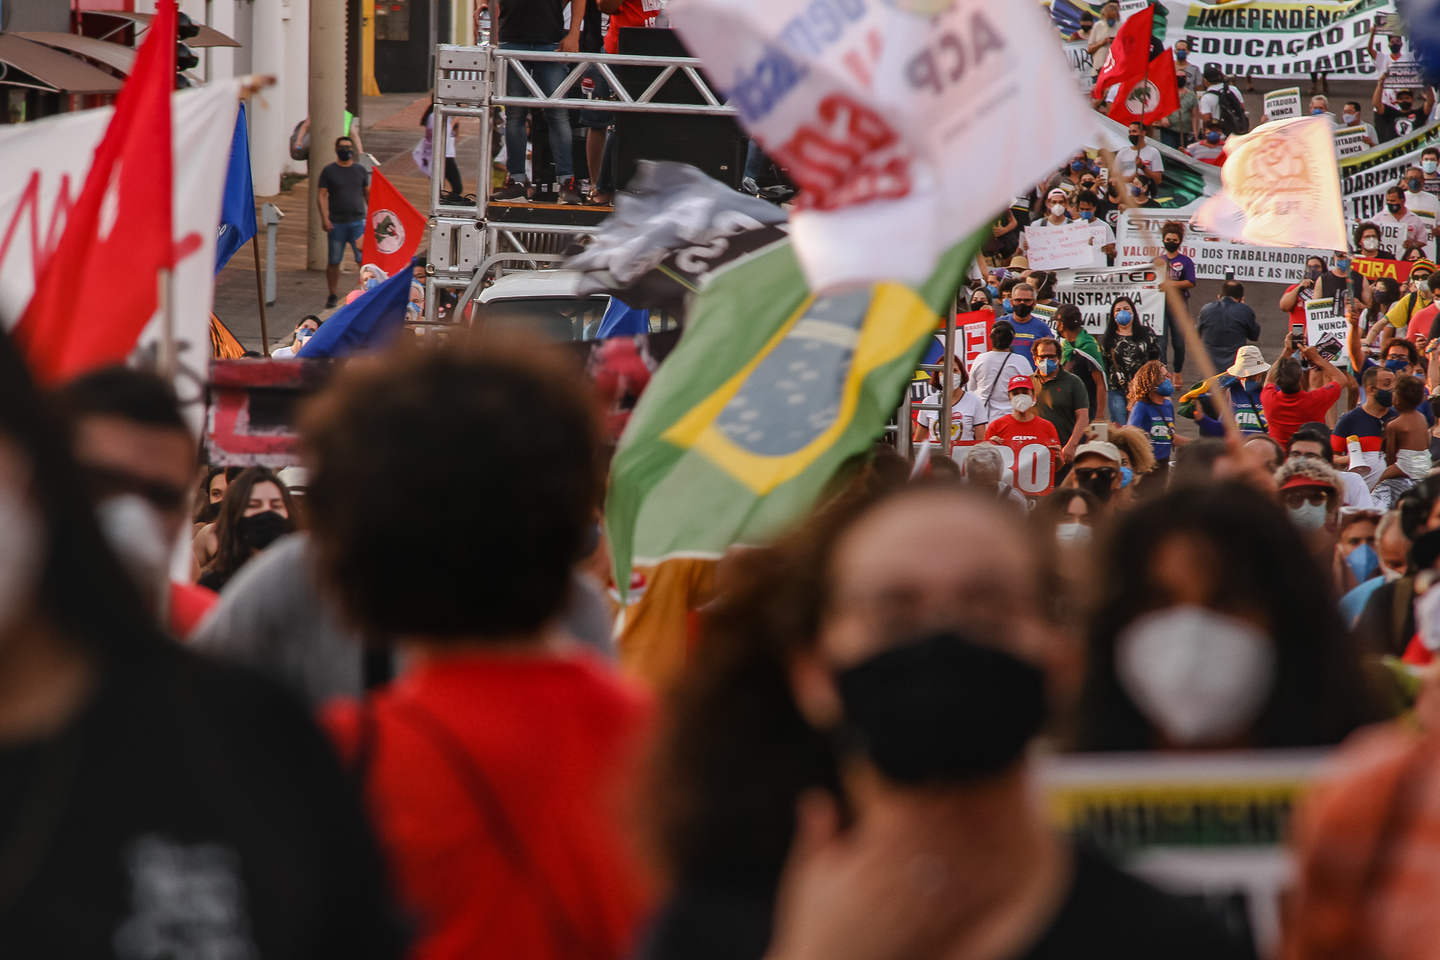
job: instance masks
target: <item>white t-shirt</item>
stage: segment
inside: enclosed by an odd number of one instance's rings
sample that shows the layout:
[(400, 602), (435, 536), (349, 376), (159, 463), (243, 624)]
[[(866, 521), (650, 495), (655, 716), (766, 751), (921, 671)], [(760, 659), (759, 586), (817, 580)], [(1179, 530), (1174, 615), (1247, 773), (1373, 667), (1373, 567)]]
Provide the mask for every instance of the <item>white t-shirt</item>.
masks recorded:
[[(965, 391), (952, 405), (950, 427), (952, 441), (967, 441), (983, 438), (983, 427), (988, 421), (985, 416), (985, 405), (973, 392)], [(931, 441), (939, 443), (940, 410), (920, 410), (917, 414), (917, 422), (927, 429)], [(926, 396), (925, 403), (938, 405), (942, 397), (938, 391)], [(977, 427), (982, 428), (980, 437), (977, 437)]]
[[(1365, 509), (1376, 509), (1376, 504), (1364, 477), (1349, 470), (1336, 470), (1345, 486), (1344, 501), (1344, 506)], [(1376, 476), (1383, 472), (1383, 468), (1371, 471)]]
[(1010, 378), (1018, 375), (1033, 376), (1035, 371), (1029, 360), (1023, 355), (1007, 351), (1002, 352), (992, 350), (982, 354), (976, 359), (969, 372), (970, 392), (976, 395), (983, 403), (985, 415), (982, 420), (987, 423), (1014, 412), (1008, 397), (1007, 385)]
[(1423, 221), (1407, 208), (1405, 215), (1400, 218), (1394, 217), (1387, 208), (1383, 208), (1370, 219), (1380, 229), (1382, 237), (1382, 245), (1395, 251), (1397, 256), (1403, 255), (1402, 247), (1406, 241), (1424, 241), (1428, 236), (1428, 231)]
[(1116, 152), (1116, 159), (1120, 166), (1123, 175), (1127, 178), (1134, 177), (1137, 167), (1137, 158), (1147, 164), (1150, 172), (1154, 173), (1163, 171), (1164, 167), (1158, 149), (1148, 143), (1137, 151), (1134, 146), (1128, 146)]
[(288, 345), (271, 351), (270, 357), (273, 359), (296, 359), (293, 346)]
[(1091, 220), (1092, 232), (1092, 267), (1103, 268), (1109, 266), (1103, 246), (1115, 244), (1115, 234), (1108, 224), (1101, 220)]
[(1203, 116), (1202, 119), (1219, 120), (1220, 97), (1225, 89), (1225, 83), (1209, 85), (1199, 99), (1199, 108)]
[(1432, 230), (1440, 220), (1440, 200), (1424, 190), (1422, 185), (1422, 190), (1417, 193), (1412, 193), (1407, 190), (1404, 195), (1405, 203), (1408, 210), (1416, 215), (1428, 229)]

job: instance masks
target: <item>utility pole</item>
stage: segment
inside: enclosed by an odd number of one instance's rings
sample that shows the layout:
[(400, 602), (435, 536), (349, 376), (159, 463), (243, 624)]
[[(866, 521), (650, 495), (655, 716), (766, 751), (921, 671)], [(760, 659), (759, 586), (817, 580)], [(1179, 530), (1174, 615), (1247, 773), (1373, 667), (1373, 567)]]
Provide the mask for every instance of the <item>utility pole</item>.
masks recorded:
[(307, 166), (309, 188), (307, 208), (307, 269), (325, 270), (328, 257), (328, 241), (316, 202), (319, 175), (322, 169), (334, 159), (334, 141), (343, 134), (346, 86), (346, 0), (311, 0), (310, 6), (308, 103), (310, 146)]

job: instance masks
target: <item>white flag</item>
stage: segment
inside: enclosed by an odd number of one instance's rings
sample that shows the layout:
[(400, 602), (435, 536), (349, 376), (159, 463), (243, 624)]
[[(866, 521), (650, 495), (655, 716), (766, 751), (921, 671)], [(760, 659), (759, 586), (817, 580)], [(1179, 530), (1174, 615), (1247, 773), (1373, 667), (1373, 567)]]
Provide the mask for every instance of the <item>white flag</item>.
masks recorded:
[[(200, 243), (182, 243), (173, 281), (175, 338), (180, 369), (175, 383), (191, 427), (198, 434), (201, 425), (203, 389), (211, 353), (209, 318), (213, 300), (215, 253), (222, 197), (239, 99), (239, 82), (221, 82), (204, 88), (176, 92), (172, 98), (174, 174), (173, 230), (176, 241), (199, 236)], [(96, 149), (115, 111), (110, 107), (76, 112), (0, 129), (0, 254), (0, 323), (8, 330), (19, 320), (35, 289), (37, 254), (54, 248), (64, 231), (66, 211), (82, 190)], [(137, 350), (147, 350), (163, 336), (158, 311), (139, 338)], [(103, 315), (103, 302), (82, 305)]]
[(1192, 216), (1192, 227), (1212, 235), (1261, 245), (1348, 250), (1349, 242), (1344, 220), (1331, 122), (1324, 115), (1268, 122), (1245, 136), (1233, 137), (1226, 143), (1227, 158), (1221, 170), (1222, 192), (1206, 201)]
[(707, 71), (730, 97), (745, 127), (803, 188), (799, 209), (790, 222), (795, 248), (812, 288), (821, 290), (849, 283), (887, 279), (917, 282), (929, 276), (940, 253), (975, 231), (1096, 135), (1095, 116), (1078, 92), (1054, 29), (1041, 6), (1025, 0), (757, 0), (674, 0), (668, 11), (689, 48), (705, 60)]

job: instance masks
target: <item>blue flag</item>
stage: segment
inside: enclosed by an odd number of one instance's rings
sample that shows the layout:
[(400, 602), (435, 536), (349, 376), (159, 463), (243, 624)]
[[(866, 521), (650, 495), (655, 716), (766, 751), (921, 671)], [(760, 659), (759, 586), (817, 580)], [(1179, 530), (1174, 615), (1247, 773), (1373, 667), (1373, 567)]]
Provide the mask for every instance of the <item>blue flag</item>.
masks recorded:
[(243, 101), (239, 107), (232, 143), (223, 198), (219, 232), (216, 245), (216, 274), (220, 271), (234, 254), (257, 233), (257, 225), (246, 120), (245, 106)]
[(384, 347), (393, 339), (403, 324), (413, 281), (413, 261), (411, 266), (398, 270), (386, 280), (331, 315), (297, 353), (297, 357), (304, 359), (331, 359), (347, 357), (360, 352)]
[(1404, 0), (1396, 5), (1408, 28), (1408, 38), (1411, 52), (1420, 65), (1427, 83), (1432, 84), (1440, 83), (1440, 3), (1435, 0)]
[(620, 336), (650, 333), (649, 310), (630, 307), (618, 298), (612, 296), (595, 335), (596, 340)]

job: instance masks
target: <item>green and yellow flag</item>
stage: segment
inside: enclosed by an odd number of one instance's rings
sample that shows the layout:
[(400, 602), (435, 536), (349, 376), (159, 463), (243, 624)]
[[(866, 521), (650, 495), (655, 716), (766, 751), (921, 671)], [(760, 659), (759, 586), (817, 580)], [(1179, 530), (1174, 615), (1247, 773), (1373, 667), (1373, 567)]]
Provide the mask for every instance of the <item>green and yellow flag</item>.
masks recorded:
[(625, 592), (633, 565), (649, 566), (674, 557), (720, 557), (731, 545), (768, 543), (809, 513), (842, 463), (869, 448), (880, 437), (938, 323), (938, 313), (951, 300), (982, 239), (978, 235), (946, 252), (931, 278), (918, 289), (899, 283), (882, 283), (819, 298), (810, 293), (788, 239), (722, 269), (699, 293), (682, 339), (653, 378), (636, 406), (612, 463), (606, 518), (616, 584)]

